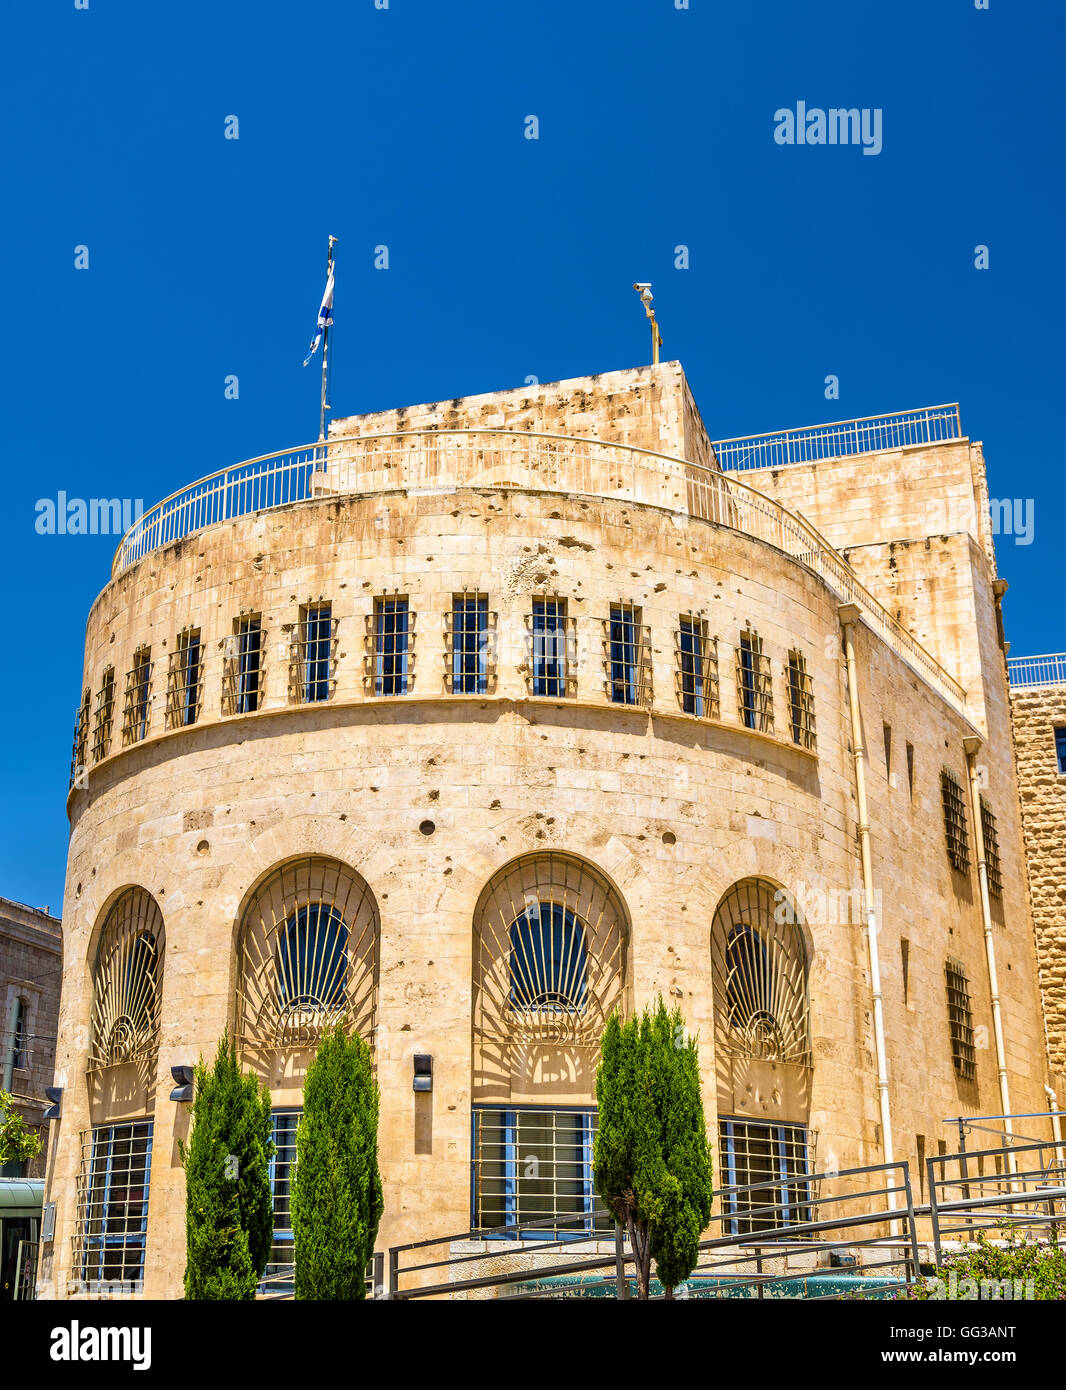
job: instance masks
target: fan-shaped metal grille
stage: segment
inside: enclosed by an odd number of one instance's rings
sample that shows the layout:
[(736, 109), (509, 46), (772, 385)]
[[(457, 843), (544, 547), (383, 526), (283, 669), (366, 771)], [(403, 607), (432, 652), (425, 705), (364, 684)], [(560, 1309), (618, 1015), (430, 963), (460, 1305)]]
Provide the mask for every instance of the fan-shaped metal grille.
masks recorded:
[(717, 1048), (727, 1055), (777, 1062), (811, 1064), (806, 949), (795, 906), (790, 900), (783, 900), (771, 884), (762, 880), (747, 880), (733, 886), (718, 905), (712, 929), (712, 969), (714, 984)]
[(93, 974), (93, 1003), (89, 1060), (90, 1071), (150, 1058), (157, 1048), (165, 943), (164, 923), (157, 902), (142, 887), (126, 889), (110, 908), (98, 944)]
[(323, 857), (309, 857), (283, 864), (264, 881), (244, 912), (239, 935), (238, 960), (237, 1035), (244, 1047), (267, 1046), (285, 1047), (312, 1044), (339, 1022), (348, 1033), (356, 1032), (372, 1047), (375, 1019), (379, 923), (376, 903), (366, 881), (338, 861)]
[(597, 1044), (609, 1013), (622, 1005), (625, 973), (626, 930), (624, 909), (606, 882), (581, 862), (550, 853), (523, 857), (492, 879), (482, 894), (475, 917), (475, 1039), (487, 1044), (519, 1045), (537, 1043)]

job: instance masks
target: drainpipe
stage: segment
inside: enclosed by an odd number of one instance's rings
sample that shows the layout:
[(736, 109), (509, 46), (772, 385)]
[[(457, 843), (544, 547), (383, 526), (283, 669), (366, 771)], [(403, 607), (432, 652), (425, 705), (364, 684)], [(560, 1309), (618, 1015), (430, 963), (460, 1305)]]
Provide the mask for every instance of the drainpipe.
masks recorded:
[(1045, 1083), (1044, 1088), (1049, 1108), (1054, 1141), (1057, 1147), (1062, 1144), (1061, 1121), (1058, 1102), (1056, 1093), (1051, 1086)]
[[(980, 782), (976, 759), (982, 742), (979, 737), (971, 736), (963, 739), (969, 777), (971, 809), (974, 824), (986, 957), (990, 992), (1000, 1097), (1006, 1135), (1013, 1139), (1013, 1130), (994, 941), (988, 886), (986, 854), (980, 800)], [(1008, 1143), (1008, 1171), (1013, 1174), (1017, 1171), (1016, 1157)]]
[(847, 674), (855, 780), (858, 809), (858, 834), (861, 856), (869, 964), (872, 996), (876, 1062), (884, 1164), (894, 1162), (883, 1010), (883, 999), (880, 974), (868, 807), (865, 780), (865, 750), (863, 738), (853, 629), (860, 618), (858, 605), (849, 603), (839, 606), (838, 615), (842, 625)]

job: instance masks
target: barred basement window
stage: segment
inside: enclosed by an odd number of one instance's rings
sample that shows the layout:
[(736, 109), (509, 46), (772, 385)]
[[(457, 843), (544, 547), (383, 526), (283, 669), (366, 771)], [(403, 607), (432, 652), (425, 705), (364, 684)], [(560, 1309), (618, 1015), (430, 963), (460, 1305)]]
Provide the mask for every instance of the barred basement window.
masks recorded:
[(150, 720), (151, 658), (151, 646), (144, 646), (135, 651), (132, 668), (127, 674), (123, 720), (123, 744), (128, 746), (146, 738)]
[(90, 1071), (134, 1061), (146, 1065), (154, 1057), (158, 1042), (159, 1017), (165, 946), (163, 917), (154, 899), (142, 888), (125, 889), (110, 909), (101, 932), (93, 972), (93, 998), (88, 1065)]
[(115, 674), (113, 666), (109, 666), (104, 671), (96, 705), (93, 735), (93, 757), (96, 762), (107, 756), (111, 742), (115, 696)]
[(533, 696), (565, 698), (576, 694), (575, 623), (568, 613), (567, 599), (554, 595), (544, 595), (533, 598), (530, 620), (531, 626), (526, 679)]
[(988, 888), (990, 896), (996, 899), (1002, 899), (1002, 877), (997, 828), (995, 816), (988, 801), (982, 796), (980, 803), (983, 841), (984, 845)]
[[(804, 656), (798, 651), (789, 651), (786, 671), (791, 733), (794, 743), (813, 752), (816, 746), (816, 735), (813, 688), (811, 677), (808, 673)], [(890, 732), (886, 741), (886, 759), (890, 757)]]
[(943, 769), (941, 775), (942, 799), (948, 857), (953, 867), (960, 872), (968, 872), (969, 864), (968, 837), (963, 790), (959, 781), (949, 769)]
[(370, 672), (374, 694), (380, 696), (395, 696), (409, 693), (413, 680), (414, 615), (410, 610), (408, 597), (384, 596), (375, 600), (369, 644)]
[(605, 624), (605, 663), (607, 694), (610, 702), (631, 705), (650, 706), (652, 695), (650, 637), (647, 627), (642, 623), (642, 609), (626, 601), (611, 605), (609, 620)]
[(81, 1133), (81, 1168), (77, 1180), (77, 1210), (74, 1239), (74, 1269), (82, 1281), (89, 1283), (118, 1283), (137, 1286), (143, 1282), (152, 1145), (153, 1120), (146, 1120), (103, 1126)]
[(495, 680), (494, 641), (496, 615), (489, 612), (487, 595), (465, 592), (453, 595), (450, 613), (445, 613), (445, 691), (455, 694), (486, 694)]
[(945, 964), (949, 1026), (953, 1065), (958, 1076), (965, 1081), (973, 1081), (976, 1076), (976, 1059), (968, 978), (963, 963), (950, 957)]
[(270, 1178), (273, 1206), (273, 1244), (263, 1278), (268, 1278), (289, 1273), (292, 1269), (294, 1258), (291, 1206), (291, 1178), (296, 1159), (296, 1132), (302, 1110), (272, 1110), (272, 1135), (275, 1151), (270, 1163)]
[(169, 654), (165, 720), (168, 730), (189, 726), (196, 722), (200, 708), (202, 684), (202, 652), (200, 630), (188, 628), (179, 633), (174, 650)]
[(769, 658), (763, 651), (761, 639), (755, 630), (747, 629), (741, 633), (736, 653), (737, 700), (741, 723), (747, 728), (764, 732), (773, 732), (772, 684)]
[(264, 646), (261, 615), (242, 615), (233, 621), (233, 634), (225, 640), (222, 691), (222, 711), (224, 715), (253, 713), (259, 710), (263, 669)]
[(724, 1212), (728, 1218), (724, 1228), (732, 1235), (749, 1235), (779, 1227), (808, 1224), (812, 1219), (808, 1136), (805, 1126), (793, 1124), (770, 1124), (738, 1118), (722, 1119), (719, 1124), (721, 1169), (725, 1186), (720, 1190)]
[(88, 753), (88, 738), (91, 702), (91, 690), (86, 688), (83, 694), (82, 702), (76, 714), (69, 783), (72, 788), (80, 773), (87, 767)]
[(298, 621), (293, 636), (290, 652), (289, 694), (291, 703), (309, 704), (328, 700), (332, 692), (334, 629), (331, 604), (327, 602), (312, 602), (301, 606)]
[(614, 1230), (614, 1221), (608, 1212), (595, 1216), (598, 1205), (592, 1182), (592, 1149), (597, 1116), (593, 1109), (515, 1109), (475, 1107), (473, 1113), (472, 1229), (502, 1237), (556, 1239)]
[(709, 635), (707, 622), (692, 614), (680, 615), (677, 633), (676, 662), (677, 691), (680, 707), (686, 713), (701, 717), (719, 718), (719, 690), (717, 640)]

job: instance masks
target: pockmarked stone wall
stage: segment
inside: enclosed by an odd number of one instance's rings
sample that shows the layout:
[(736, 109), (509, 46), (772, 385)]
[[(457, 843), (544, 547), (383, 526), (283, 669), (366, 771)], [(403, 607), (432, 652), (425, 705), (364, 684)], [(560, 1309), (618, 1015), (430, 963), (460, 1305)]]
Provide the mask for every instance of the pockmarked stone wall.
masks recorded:
[(1014, 689), (1011, 696), (1015, 750), (1028, 864), (1029, 884), (1046, 1018), (1050, 1063), (1057, 1073), (1056, 1084), (1060, 1108), (1066, 1108), (1066, 774), (1059, 773), (1055, 744), (1055, 728), (1066, 728), (1066, 684)]
[[(478, 910), (485, 887), (517, 861), (553, 855), (587, 869), (620, 905), (626, 936), (622, 1005), (634, 1010), (662, 993), (697, 1033), (709, 1124), (722, 1114), (805, 1126), (815, 1169), (879, 1163), (883, 1159), (846, 679), (837, 596), (801, 562), (727, 527), (653, 505), (510, 486), (323, 497), (225, 523), (147, 555), (104, 588), (88, 619), (83, 684), (95, 693), (111, 665), (120, 691), (137, 647), (152, 648), (147, 737), (126, 747), (119, 739), (70, 794), (71, 837), (64, 916), (66, 955), (56, 1079), (66, 1087), (49, 1173), (57, 1231), (42, 1260), (42, 1286), (58, 1297), (79, 1296), (77, 1179), (85, 1133), (122, 1118), (155, 1117), (143, 1294), (179, 1297), (184, 1259), (184, 1182), (177, 1142), (188, 1135), (189, 1106), (170, 1101), (170, 1067), (210, 1056), (237, 1016), (238, 944), (246, 907), (277, 867), (312, 854), (341, 862), (371, 893), (379, 924), (373, 1045), (382, 1097), (380, 1149), (386, 1204), (378, 1248), (470, 1228)], [(860, 624), (857, 639), (896, 1157), (935, 1152), (945, 1116), (999, 1109), (977, 871), (959, 874), (947, 859), (939, 786), (945, 765), (965, 781), (964, 741), (975, 729), (873, 632)], [(717, 1064), (710, 936), (716, 908), (734, 884), (760, 877), (797, 908), (808, 959), (812, 1061), (804, 1094), (766, 1080), (724, 1092)], [(413, 429), (449, 418), (455, 427), (512, 428), (517, 410), (532, 426), (607, 437), (617, 429), (640, 447), (711, 457), (678, 368), (620, 374), (406, 411)], [(128, 886), (142, 886), (158, 905), (167, 930), (157, 1057), (148, 1092), (91, 1084), (87, 1073), (93, 962), (108, 909)], [(1004, 885), (996, 930), (1011, 1099), (1015, 1110), (1039, 1110), (1046, 1067), (1009, 742), (990, 735), (980, 753), (999, 829)], [(455, 594), (482, 593), (493, 616), (492, 679), (485, 694), (448, 694), (447, 624)], [(567, 699), (534, 695), (530, 680), (530, 611), (535, 594), (565, 597), (572, 622), (573, 690)], [(414, 617), (407, 694), (377, 695), (366, 657), (375, 598), (403, 595)], [(294, 705), (288, 665), (300, 607), (328, 600), (334, 621), (329, 699)], [(641, 706), (610, 702), (605, 621), (616, 602), (635, 604), (646, 632), (650, 677)], [(247, 716), (222, 714), (226, 645), (240, 613), (260, 615), (266, 648), (260, 708)], [(720, 708), (701, 717), (683, 712), (677, 680), (680, 615), (700, 616), (716, 646)], [(204, 654), (201, 712), (192, 726), (166, 728), (166, 668), (178, 633), (198, 628)], [(966, 964), (977, 1040), (975, 1080), (960, 1082), (952, 1063), (944, 971), (948, 955)], [(769, 663), (774, 725), (762, 731), (745, 726), (736, 675), (741, 631), (758, 631)], [(814, 750), (794, 741), (787, 698), (788, 654), (801, 652), (812, 681), (817, 738)], [(543, 1086), (545, 1103), (594, 1104), (589, 1067)], [(303, 1076), (291, 1057), (270, 1081), (275, 1106), (299, 1105)], [(392, 417), (336, 422), (334, 434), (400, 429)], [(433, 1056), (433, 1092), (412, 1092), (413, 1056)]]
[(0, 1037), (7, 1048), (12, 1001), (21, 1000), (22, 1034), (18, 1051), (4, 1053), (2, 1073), (6, 1078), (10, 1064), (10, 1088), (17, 1111), (42, 1141), (42, 1152), (27, 1164), (24, 1176), (41, 1179), (45, 1173), (48, 1151), (49, 1127), (42, 1119), (48, 1104), (44, 1092), (52, 1083), (62, 970), (62, 937), (60, 920), (43, 911), (0, 897)]

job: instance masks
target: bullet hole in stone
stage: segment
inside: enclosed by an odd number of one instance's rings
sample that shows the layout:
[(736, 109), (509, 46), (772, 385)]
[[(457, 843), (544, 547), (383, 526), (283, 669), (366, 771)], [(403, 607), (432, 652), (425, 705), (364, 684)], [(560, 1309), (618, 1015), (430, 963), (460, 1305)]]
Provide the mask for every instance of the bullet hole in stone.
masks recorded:
[(79, 882), (76, 887), (75, 894), (76, 897), (80, 897), (82, 890), (82, 884)]
[(369, 791), (377, 793), (380, 789), (376, 786), (371, 786)]
[(499, 799), (494, 799), (490, 804), (490, 809), (497, 809), (501, 808), (501, 803)]
[(405, 1024), (401, 1027), (400, 1031), (411, 1031), (411, 1024)]
[(347, 815), (343, 813), (339, 817), (340, 821), (345, 822), (347, 819)]
[(428, 799), (432, 802), (439, 800), (440, 793), (439, 789), (433, 789), (428, 792)]
[(443, 871), (443, 875), (446, 876), (453, 874), (453, 870), (450, 866)]
[(204, 839), (198, 842), (196, 849), (196, 853), (201, 857), (206, 856), (210, 851), (210, 845), (208, 840)]
[(662, 835), (662, 841), (664, 845), (671, 846), (676, 844), (676, 835), (670, 831), (665, 831)]
[(420, 832), (425, 836), (430, 836), (436, 831), (435, 823), (431, 820), (422, 820), (419, 826)]

